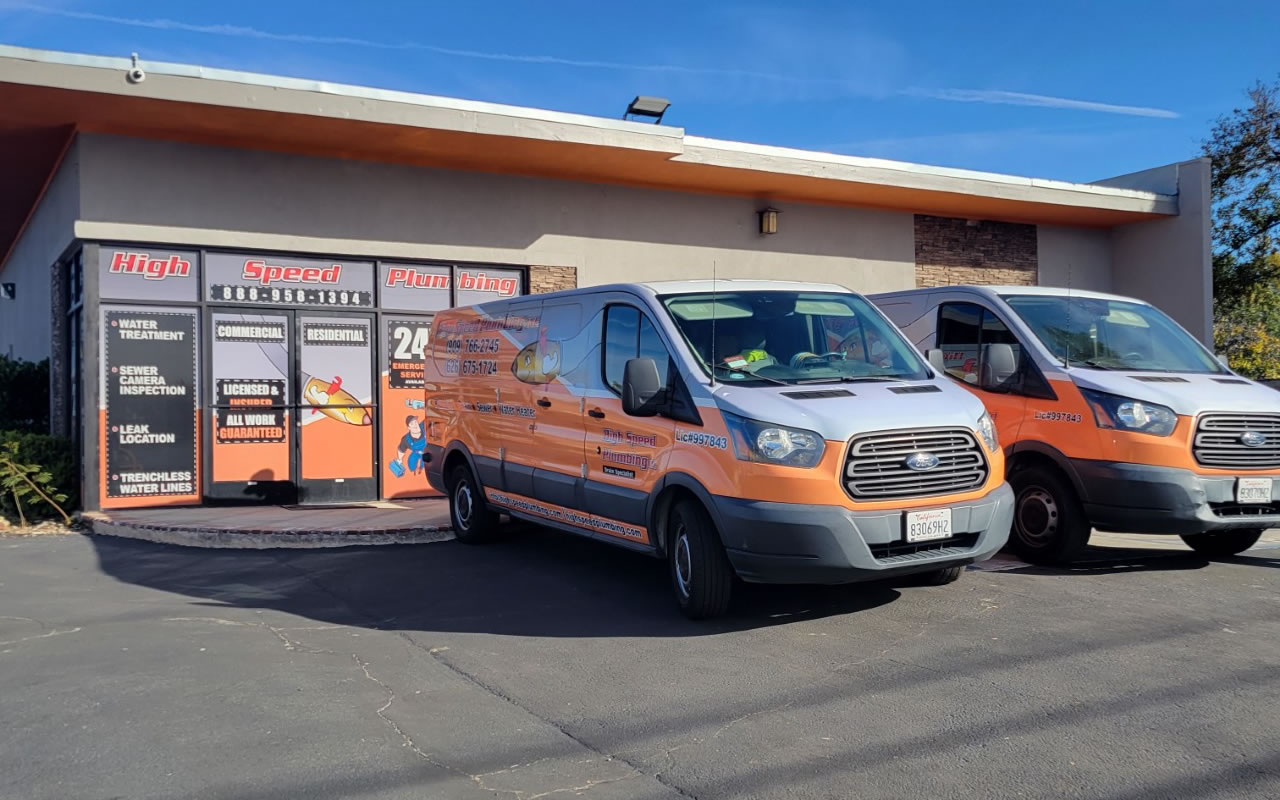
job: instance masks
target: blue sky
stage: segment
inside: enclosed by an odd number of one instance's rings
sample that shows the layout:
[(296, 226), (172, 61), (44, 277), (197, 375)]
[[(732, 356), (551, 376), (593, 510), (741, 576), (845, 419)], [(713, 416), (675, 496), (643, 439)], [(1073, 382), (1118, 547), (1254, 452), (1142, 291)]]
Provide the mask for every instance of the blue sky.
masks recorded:
[(290, 0), (209, 3), (0, 0), (0, 42), (33, 47), (152, 59), (311, 78), (616, 117), (634, 94), (656, 94), (673, 100), (666, 121), (697, 135), (1068, 180), (1093, 180), (1195, 156), (1214, 118), (1241, 102), (1245, 88), (1280, 74), (1280, 2), (967, 2), (667, 2), (396, 2), (364, 3)]

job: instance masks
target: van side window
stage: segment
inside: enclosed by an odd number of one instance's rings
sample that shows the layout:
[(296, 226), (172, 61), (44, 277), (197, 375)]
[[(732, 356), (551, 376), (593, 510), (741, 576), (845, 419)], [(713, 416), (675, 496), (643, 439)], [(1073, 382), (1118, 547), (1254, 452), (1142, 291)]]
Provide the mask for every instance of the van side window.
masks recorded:
[(616, 392), (621, 392), (625, 365), (628, 360), (638, 357), (651, 357), (656, 363), (662, 384), (666, 385), (671, 357), (651, 321), (634, 307), (623, 305), (612, 305), (607, 308), (604, 326), (604, 375), (607, 385)]
[[(953, 378), (975, 385), (979, 384), (983, 370), (983, 347), (993, 344), (1009, 344), (1013, 353), (1015, 364), (1022, 364), (1022, 347), (1019, 341), (1003, 322), (990, 310), (972, 303), (952, 303), (942, 305), (939, 318), (937, 346), (943, 350), (945, 371)], [(1010, 375), (996, 378), (1005, 381), (1015, 377)]]

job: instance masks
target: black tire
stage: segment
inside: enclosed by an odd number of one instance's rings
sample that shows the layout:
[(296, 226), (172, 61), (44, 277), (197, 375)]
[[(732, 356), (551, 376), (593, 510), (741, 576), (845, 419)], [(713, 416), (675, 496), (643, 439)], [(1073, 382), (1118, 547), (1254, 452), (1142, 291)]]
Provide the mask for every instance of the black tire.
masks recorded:
[(1014, 519), (1009, 541), (1009, 549), (1024, 560), (1036, 565), (1062, 565), (1070, 563), (1081, 554), (1090, 539), (1091, 527), (1075, 490), (1062, 474), (1051, 468), (1031, 467), (1014, 473), (1009, 479), (1015, 493)]
[(731, 598), (734, 573), (713, 523), (701, 505), (691, 500), (681, 500), (674, 505), (668, 519), (668, 538), (667, 557), (673, 590), (682, 613), (690, 619), (706, 619), (721, 616), (727, 611)]
[(484, 499), (483, 490), (467, 465), (459, 465), (450, 472), (448, 484), (450, 517), (455, 537), (460, 542), (467, 544), (476, 544), (491, 540), (497, 533), (500, 516), (491, 510)]
[(1239, 529), (1181, 536), (1182, 540), (1196, 552), (1208, 558), (1227, 558), (1240, 554), (1255, 545), (1265, 529)]
[(917, 583), (921, 586), (941, 586), (951, 584), (960, 578), (966, 570), (966, 565), (957, 565), (918, 574)]

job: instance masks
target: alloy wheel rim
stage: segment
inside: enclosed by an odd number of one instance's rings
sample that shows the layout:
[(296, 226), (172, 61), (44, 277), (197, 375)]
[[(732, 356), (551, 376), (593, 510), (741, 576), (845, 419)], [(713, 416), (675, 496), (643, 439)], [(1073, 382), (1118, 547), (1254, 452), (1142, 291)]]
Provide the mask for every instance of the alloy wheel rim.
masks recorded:
[(465, 530), (470, 528), (473, 512), (473, 502), (470, 487), (466, 482), (461, 482), (455, 491), (455, 513), (459, 527)]
[(1052, 494), (1039, 486), (1026, 488), (1019, 497), (1016, 518), (1019, 535), (1025, 540), (1038, 546), (1042, 546), (1054, 538), (1058, 533), (1060, 518), (1060, 511)]
[(681, 527), (677, 534), (674, 558), (674, 564), (678, 588), (683, 597), (689, 597), (691, 593), (692, 575), (692, 563), (688, 536)]

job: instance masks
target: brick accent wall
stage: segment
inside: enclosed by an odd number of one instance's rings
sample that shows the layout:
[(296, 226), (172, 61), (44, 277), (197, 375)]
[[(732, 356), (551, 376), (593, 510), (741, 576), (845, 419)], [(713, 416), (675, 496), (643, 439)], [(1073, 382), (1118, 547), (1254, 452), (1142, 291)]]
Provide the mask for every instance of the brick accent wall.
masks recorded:
[(966, 219), (916, 215), (914, 219), (916, 274), (916, 287), (929, 287), (965, 284), (1036, 285), (1038, 281), (1037, 229), (1035, 225), (983, 221), (971, 226)]
[(546, 293), (567, 289), (577, 288), (577, 280), (576, 267), (554, 266), (530, 266), (529, 273), (530, 294)]

